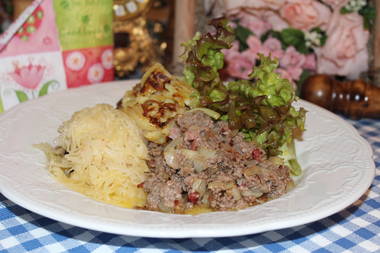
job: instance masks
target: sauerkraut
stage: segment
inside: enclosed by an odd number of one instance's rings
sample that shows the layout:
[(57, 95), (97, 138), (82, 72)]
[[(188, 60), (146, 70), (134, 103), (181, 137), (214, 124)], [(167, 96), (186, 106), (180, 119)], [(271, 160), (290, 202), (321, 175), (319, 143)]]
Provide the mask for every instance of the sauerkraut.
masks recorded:
[(45, 152), (48, 158), (48, 166), (52, 174), (60, 181), (69, 187), (94, 199), (120, 206), (130, 208), (144, 206), (146, 198), (144, 191), (137, 186), (145, 180), (145, 174), (148, 170), (146, 163), (148, 152), (144, 139), (134, 121), (121, 111), (116, 109), (109, 105), (100, 104), (93, 107), (84, 109), (75, 113), (70, 120), (63, 123), (59, 128), (58, 146), (53, 147), (48, 144), (40, 144), (39, 148)]

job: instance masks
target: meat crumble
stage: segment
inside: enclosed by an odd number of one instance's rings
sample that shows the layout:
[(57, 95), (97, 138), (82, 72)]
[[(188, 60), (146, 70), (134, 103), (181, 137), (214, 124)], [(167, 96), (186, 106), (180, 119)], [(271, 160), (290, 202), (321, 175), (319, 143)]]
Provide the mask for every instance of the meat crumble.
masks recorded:
[(242, 209), (280, 196), (287, 192), (288, 187), (292, 182), (287, 166), (267, 158), (266, 153), (252, 142), (245, 141), (242, 134), (229, 128), (226, 121), (215, 121), (201, 110), (188, 112), (176, 118), (175, 123), (170, 132), (168, 143), (159, 145), (152, 142), (148, 144), (150, 159), (148, 163), (150, 170), (147, 179), (141, 186), (147, 194), (146, 209), (174, 213), (184, 213), (198, 205), (216, 211)]

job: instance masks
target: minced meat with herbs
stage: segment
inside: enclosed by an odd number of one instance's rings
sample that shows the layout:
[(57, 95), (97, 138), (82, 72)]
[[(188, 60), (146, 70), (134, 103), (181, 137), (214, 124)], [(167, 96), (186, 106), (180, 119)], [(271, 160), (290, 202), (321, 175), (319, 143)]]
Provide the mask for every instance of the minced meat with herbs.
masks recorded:
[(150, 157), (148, 164), (150, 170), (147, 180), (141, 185), (147, 194), (146, 209), (174, 213), (183, 213), (197, 205), (209, 208), (213, 210), (232, 210), (241, 209), (261, 203), (269, 199), (276, 198), (284, 194), (292, 181), (289, 174), (289, 167), (277, 164), (267, 159), (263, 150), (257, 147), (254, 143), (245, 141), (242, 135), (236, 131), (229, 129), (227, 122), (221, 121), (214, 122), (208, 115), (201, 111), (192, 111), (178, 117), (169, 135), (170, 141), (166, 144), (160, 145), (150, 142), (148, 146)]

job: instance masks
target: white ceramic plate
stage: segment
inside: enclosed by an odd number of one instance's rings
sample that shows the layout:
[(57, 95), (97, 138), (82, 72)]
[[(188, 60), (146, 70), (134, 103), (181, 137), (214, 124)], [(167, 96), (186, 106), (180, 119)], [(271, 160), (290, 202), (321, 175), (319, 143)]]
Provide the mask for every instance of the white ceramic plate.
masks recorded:
[(375, 171), (371, 148), (367, 142), (359, 136), (355, 129), (343, 120), (327, 111), (304, 101), (299, 102), (308, 110), (304, 140), (296, 145), (299, 160), (304, 170), (296, 188), (281, 198), (243, 210), (231, 212), (216, 212), (196, 216), (167, 214), (156, 212), (126, 209), (100, 203), (68, 189), (54, 180), (45, 168), (45, 158), (42, 152), (32, 147), (32, 144), (43, 142), (52, 142), (57, 135), (57, 127), (65, 120), (69, 119), (73, 112), (98, 103), (106, 103), (115, 104), (136, 81), (131, 81), (97, 85), (60, 92), (19, 105), (0, 116), (0, 187), (2, 194), (16, 203), (32, 211), (53, 219), (80, 227), (118, 234), (151, 237), (171, 238), (232, 236), (249, 234), (301, 225), (326, 217), (343, 209), (358, 199), (368, 188), (373, 179)]

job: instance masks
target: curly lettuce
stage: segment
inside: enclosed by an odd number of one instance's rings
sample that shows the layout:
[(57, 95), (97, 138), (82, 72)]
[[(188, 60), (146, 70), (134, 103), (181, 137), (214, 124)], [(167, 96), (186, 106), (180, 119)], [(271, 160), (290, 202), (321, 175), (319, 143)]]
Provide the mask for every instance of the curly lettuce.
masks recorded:
[(232, 31), (225, 19), (216, 19), (211, 22), (216, 32), (202, 35), (198, 33), (192, 40), (185, 44), (184, 60), (185, 64), (184, 74), (186, 81), (199, 91), (201, 105), (217, 112), (222, 116), (218, 119), (228, 121), (230, 127), (243, 133), (246, 139), (256, 143), (265, 150), (268, 156), (282, 156), (290, 167), (292, 175), (299, 175), (301, 170), (295, 156), (294, 139), (302, 139), (306, 112), (303, 108), (297, 109), (292, 104), (297, 99), (294, 89), (290, 81), (281, 77), (276, 71), (278, 67), (278, 61), (259, 54), (259, 64), (253, 68), (248, 80), (237, 80), (224, 83), (220, 73), (224, 66), (224, 60), (223, 49), (229, 49), (234, 38)]

